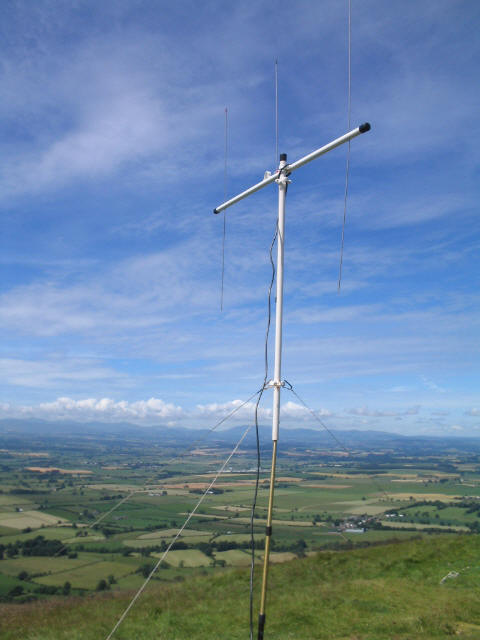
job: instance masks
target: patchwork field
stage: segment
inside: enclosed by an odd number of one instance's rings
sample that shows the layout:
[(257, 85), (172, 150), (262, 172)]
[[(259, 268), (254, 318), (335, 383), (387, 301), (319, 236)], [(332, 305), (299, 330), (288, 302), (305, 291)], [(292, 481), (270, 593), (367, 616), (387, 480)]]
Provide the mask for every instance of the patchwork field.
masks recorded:
[(0, 513), (0, 525), (14, 529), (22, 530), (26, 528), (38, 528), (55, 524), (69, 524), (69, 521), (64, 518), (57, 517), (43, 512), (26, 510), (22, 512)]
[(131, 564), (133, 563), (118, 560), (112, 561), (97, 559), (90, 562), (63, 572), (39, 577), (34, 580), (37, 582), (45, 585), (60, 586), (66, 579), (70, 582), (73, 588), (91, 590), (95, 590), (100, 579), (108, 580), (108, 576), (112, 575), (116, 578), (121, 578), (134, 572), (139, 563)]
[[(165, 529), (157, 531), (140, 535), (138, 538), (140, 540), (152, 540), (157, 539), (172, 538), (178, 533), (178, 529)], [(193, 536), (203, 536), (208, 535), (208, 532), (203, 531), (199, 531), (185, 528), (182, 532), (181, 537), (184, 538), (189, 538)]]
[[(173, 582), (250, 564), (251, 512), (254, 482), (254, 451), (243, 450), (238, 461), (204, 497), (224, 452), (201, 448), (202, 454), (175, 459), (175, 447), (162, 456), (161, 447), (147, 446), (144, 441), (113, 439), (104, 441), (78, 442), (56, 448), (49, 442), (49, 464), (42, 473), (31, 472), (41, 464), (29, 455), (0, 457), (0, 598), (17, 603), (30, 599), (79, 594), (89, 591), (138, 589), (201, 498), (202, 503), (156, 573), (155, 580)], [(453, 455), (446, 460), (430, 456), (395, 458), (388, 452), (358, 454), (358, 458), (314, 451), (295, 450), (280, 458), (274, 504), (272, 562), (285, 562), (324, 549), (342, 550), (429, 535), (431, 531), (441, 532), (476, 533), (480, 528), (480, 463), (467, 452)], [(269, 470), (262, 470), (253, 525), (257, 564), (262, 562), (269, 488)], [(59, 473), (59, 470), (89, 471), (83, 474)]]
[(74, 571), (81, 567), (97, 563), (102, 560), (102, 556), (88, 556), (83, 555), (74, 559), (63, 557), (24, 557), (4, 560), (1, 565), (2, 572), (8, 575), (17, 576), (22, 570), (30, 574), (40, 575), (45, 574), (54, 575), (65, 572), (69, 573)]
[(453, 500), (459, 500), (463, 496), (457, 493), (448, 494), (440, 492), (436, 493), (426, 493), (417, 491), (412, 493), (406, 493), (402, 492), (394, 493), (392, 491), (392, 496), (397, 500), (405, 501), (409, 501), (413, 499), (417, 501), (425, 500), (430, 501), (439, 500), (445, 502), (449, 502)]
[(42, 473), (49, 474), (55, 472), (62, 474), (81, 475), (91, 475), (93, 471), (82, 469), (64, 469), (56, 467), (47, 467), (32, 466), (24, 468), (28, 471), (35, 473)]

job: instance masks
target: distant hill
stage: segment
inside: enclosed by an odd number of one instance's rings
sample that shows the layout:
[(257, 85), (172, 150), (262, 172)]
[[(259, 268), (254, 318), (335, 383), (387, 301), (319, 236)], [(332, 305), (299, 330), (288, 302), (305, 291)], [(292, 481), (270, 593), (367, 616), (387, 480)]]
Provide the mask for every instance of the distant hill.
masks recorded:
[[(355, 450), (372, 451), (379, 449), (400, 452), (410, 452), (419, 450), (437, 454), (458, 450), (465, 451), (480, 452), (480, 438), (424, 436), (407, 436), (394, 433), (371, 430), (342, 430), (332, 429), (330, 433), (325, 430), (318, 430), (302, 428), (294, 429), (282, 428), (280, 434), (280, 442), (285, 447), (294, 447), (302, 449), (313, 447), (342, 451), (342, 447)], [(216, 432), (212, 435), (212, 439), (221, 442), (232, 444), (240, 438), (245, 426), (232, 428), (226, 431)], [(268, 443), (271, 437), (271, 427), (260, 427), (261, 439), (263, 443)], [(251, 429), (242, 446), (254, 446), (255, 440), (254, 429)]]
[[(189, 429), (180, 427), (150, 426), (140, 426), (126, 422), (118, 423), (92, 422), (83, 423), (72, 421), (48, 421), (33, 419), (0, 419), (0, 435), (11, 439), (28, 434), (53, 438), (75, 436), (90, 436), (110, 438), (131, 438), (173, 446), (183, 446), (205, 438), (205, 445), (215, 445), (233, 446), (240, 438), (247, 425), (211, 432), (206, 429)], [(342, 430), (332, 429), (333, 436), (325, 430), (301, 428), (282, 428), (280, 432), (280, 441), (283, 448), (307, 449), (312, 447), (330, 450), (341, 450), (343, 446), (349, 449), (364, 451), (389, 450), (400, 453), (414, 453), (418, 455), (437, 455), (459, 451), (468, 451), (472, 453), (480, 453), (480, 438), (424, 436), (407, 436), (395, 433), (371, 430)], [(271, 427), (261, 425), (260, 436), (263, 448), (269, 448), (271, 441)], [(242, 449), (255, 448), (255, 430), (253, 426), (242, 444)]]
[[(478, 640), (480, 636), (480, 599), (478, 585), (480, 574), (480, 538), (476, 535), (444, 535), (348, 551), (321, 552), (312, 557), (294, 560), (271, 568), (267, 607), (266, 640), (433, 640), (458, 637), (462, 640)], [(248, 571), (234, 570), (172, 584), (150, 583), (111, 640), (244, 640), (248, 638), (249, 582)], [(2, 640), (65, 640), (73, 638), (92, 640), (106, 638), (131, 600), (133, 593), (88, 597), (22, 605), (0, 605), (0, 630)], [(255, 583), (255, 607), (259, 597), (258, 570)]]

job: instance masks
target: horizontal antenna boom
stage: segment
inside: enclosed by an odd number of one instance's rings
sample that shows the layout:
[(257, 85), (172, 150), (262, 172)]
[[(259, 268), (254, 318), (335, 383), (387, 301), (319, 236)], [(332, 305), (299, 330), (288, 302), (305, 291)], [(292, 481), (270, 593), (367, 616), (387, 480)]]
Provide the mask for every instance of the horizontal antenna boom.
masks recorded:
[[(282, 171), (287, 174), (292, 172), (333, 149), (349, 141), (355, 137), (365, 132), (369, 131), (372, 126), (367, 122), (311, 153), (291, 164), (286, 164)], [(279, 173), (278, 171), (272, 175), (215, 208), (213, 211), (216, 215), (241, 200), (275, 181), (278, 177)]]

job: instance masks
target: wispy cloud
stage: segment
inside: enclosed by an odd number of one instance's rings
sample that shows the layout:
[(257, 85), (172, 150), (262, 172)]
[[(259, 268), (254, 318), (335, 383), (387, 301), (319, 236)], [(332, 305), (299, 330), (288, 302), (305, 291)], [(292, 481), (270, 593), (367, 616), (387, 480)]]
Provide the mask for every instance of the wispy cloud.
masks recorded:
[(445, 393), (446, 390), (437, 384), (426, 376), (422, 375), (421, 378), (422, 382), (425, 386), (427, 388), (435, 392), (441, 393)]
[(41, 360), (10, 358), (0, 358), (0, 379), (4, 388), (11, 386), (38, 389), (53, 389), (62, 387), (66, 384), (82, 386), (86, 385), (90, 386), (97, 384), (101, 381), (109, 381), (109, 384), (117, 384), (121, 386), (125, 376), (113, 368), (107, 366), (97, 358), (53, 357), (48, 358), (44, 356)]

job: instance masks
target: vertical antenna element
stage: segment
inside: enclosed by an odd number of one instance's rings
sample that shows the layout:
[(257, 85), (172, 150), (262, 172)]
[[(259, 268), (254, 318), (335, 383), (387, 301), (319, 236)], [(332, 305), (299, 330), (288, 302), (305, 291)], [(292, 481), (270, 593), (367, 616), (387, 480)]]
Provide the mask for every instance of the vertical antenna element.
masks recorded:
[(279, 155), (279, 129), (278, 106), (278, 59), (275, 59), (275, 142), (275, 152), (274, 167), (277, 166)]
[[(224, 153), (224, 200), (228, 199), (227, 198), (227, 164), (228, 156), (228, 108), (225, 106), (225, 132), (224, 136), (225, 140)], [(225, 258), (225, 250), (226, 228), (226, 213), (224, 210), (223, 225), (222, 254), (221, 290), (220, 310), (223, 311), (224, 287)]]
[[(343, 260), (344, 244), (346, 217), (348, 190), (350, 159), (350, 141), (348, 141), (345, 182), (344, 201), (343, 222), (342, 226), (341, 245), (338, 283), (337, 292), (340, 293), (341, 285)], [(348, 0), (348, 26), (347, 45), (348, 55), (347, 88), (347, 129), (349, 129), (351, 125), (351, 0)]]

